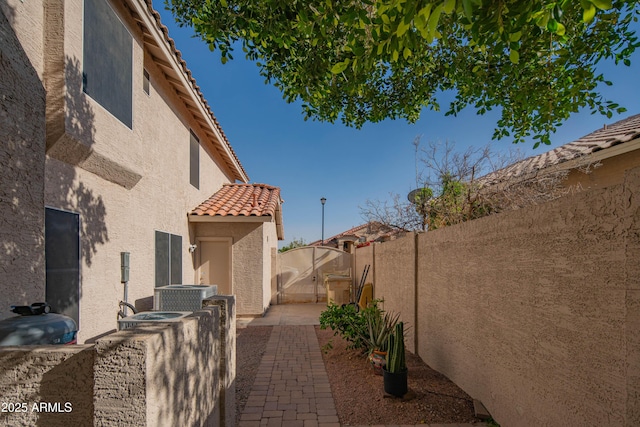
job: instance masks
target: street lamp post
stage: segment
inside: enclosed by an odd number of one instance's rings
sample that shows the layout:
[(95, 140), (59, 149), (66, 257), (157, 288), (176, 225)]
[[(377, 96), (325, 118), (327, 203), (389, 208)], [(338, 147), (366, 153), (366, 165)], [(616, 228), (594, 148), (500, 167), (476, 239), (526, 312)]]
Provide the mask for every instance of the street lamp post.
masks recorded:
[(321, 246), (324, 246), (324, 206), (326, 202), (326, 198), (324, 197), (323, 196), (320, 200), (322, 205), (322, 242)]

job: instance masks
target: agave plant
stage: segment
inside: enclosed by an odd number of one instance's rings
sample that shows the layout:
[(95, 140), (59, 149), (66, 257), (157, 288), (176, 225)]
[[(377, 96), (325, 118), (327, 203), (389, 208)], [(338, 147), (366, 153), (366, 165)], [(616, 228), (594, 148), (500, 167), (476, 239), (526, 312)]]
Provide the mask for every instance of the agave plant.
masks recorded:
[(398, 373), (406, 371), (405, 351), (404, 340), (404, 327), (403, 322), (398, 322), (395, 326), (393, 333), (389, 334), (388, 341), (388, 345), (386, 363), (386, 370), (391, 373)]
[(378, 306), (379, 300), (374, 300), (361, 313), (365, 321), (366, 327), (361, 338), (366, 344), (369, 353), (378, 350), (383, 352), (387, 351), (388, 341), (389, 334), (392, 332), (399, 319), (399, 314), (390, 313), (383, 310)]

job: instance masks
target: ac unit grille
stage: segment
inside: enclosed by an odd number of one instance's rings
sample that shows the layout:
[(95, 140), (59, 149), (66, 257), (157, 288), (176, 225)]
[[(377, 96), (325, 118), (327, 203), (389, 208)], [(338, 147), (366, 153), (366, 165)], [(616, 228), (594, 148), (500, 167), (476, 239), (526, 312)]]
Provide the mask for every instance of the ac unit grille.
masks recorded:
[(184, 285), (180, 286), (176, 285), (160, 287), (155, 289), (154, 302), (154, 310), (187, 311), (196, 311), (202, 309), (202, 300), (208, 298), (217, 294), (217, 285), (205, 286), (194, 286)]
[(176, 322), (192, 313), (189, 311), (177, 311), (169, 312), (168, 310), (162, 313), (158, 312), (141, 312), (125, 318), (118, 320), (118, 330), (122, 330), (134, 328), (138, 326), (142, 326), (156, 324), (164, 324)]

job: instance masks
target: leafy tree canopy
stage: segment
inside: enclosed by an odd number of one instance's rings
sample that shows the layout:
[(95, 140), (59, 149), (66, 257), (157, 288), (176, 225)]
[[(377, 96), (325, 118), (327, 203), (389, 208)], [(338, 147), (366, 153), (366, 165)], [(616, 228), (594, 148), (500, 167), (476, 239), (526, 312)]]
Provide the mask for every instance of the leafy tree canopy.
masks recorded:
[(438, 95), (453, 89), (456, 95), (445, 114), (455, 114), (472, 105), (480, 115), (494, 108), (501, 108), (501, 114), (493, 138), (513, 137), (516, 143), (533, 134), (537, 144), (549, 142), (550, 133), (573, 113), (584, 107), (609, 116), (625, 108), (602, 97), (597, 90), (598, 83), (610, 84), (595, 68), (602, 59), (611, 59), (629, 66), (629, 58), (640, 44), (630, 25), (640, 14), (640, 2), (628, 0), (224, 0), (166, 0), (178, 23), (189, 26), (214, 50), (220, 50), (222, 63), (232, 58), (233, 47), (241, 45), (248, 59), (258, 62), (261, 75), (280, 89), (288, 103), (301, 99), (305, 116), (332, 122), (339, 119), (358, 128), (368, 121), (376, 122), (389, 118), (402, 118), (416, 122), (423, 107), (440, 110)]

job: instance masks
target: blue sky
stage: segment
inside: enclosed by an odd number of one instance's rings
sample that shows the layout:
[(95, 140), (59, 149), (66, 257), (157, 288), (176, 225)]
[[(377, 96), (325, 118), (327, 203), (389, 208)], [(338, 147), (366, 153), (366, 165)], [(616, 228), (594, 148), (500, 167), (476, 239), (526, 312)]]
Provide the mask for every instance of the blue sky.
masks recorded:
[[(321, 238), (322, 212), (320, 198), (325, 196), (325, 239), (364, 222), (359, 209), (368, 200), (387, 200), (390, 193), (406, 194), (415, 187), (414, 149), (411, 141), (420, 134), (423, 142), (450, 140), (462, 151), (469, 146), (483, 146), (490, 142), (497, 151), (508, 150), (513, 144), (508, 140), (490, 141), (499, 114), (476, 115), (472, 108), (455, 117), (445, 117), (443, 112), (424, 111), (419, 121), (414, 124), (399, 120), (366, 125), (359, 130), (341, 125), (304, 120), (300, 103), (286, 104), (277, 88), (265, 84), (254, 63), (245, 61), (241, 50), (235, 50), (234, 60), (222, 66), (218, 53), (212, 53), (205, 43), (194, 37), (191, 29), (178, 27), (170, 13), (165, 11), (163, 1), (153, 0), (154, 4), (209, 104), (253, 183), (264, 183), (280, 187), (283, 203), (285, 239), (280, 245), (286, 244), (294, 238), (302, 238), (308, 243)], [(533, 150), (531, 142), (517, 146), (526, 156), (538, 154), (581, 137), (609, 123), (640, 112), (640, 52), (635, 52), (631, 67), (604, 63), (600, 69), (614, 85), (602, 89), (603, 96), (626, 107), (628, 112), (610, 119), (584, 111), (575, 115), (564, 124), (552, 138), (553, 144)], [(443, 98), (440, 106), (447, 108)]]

